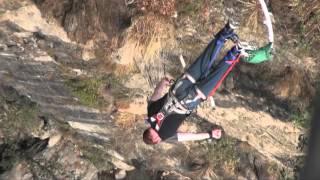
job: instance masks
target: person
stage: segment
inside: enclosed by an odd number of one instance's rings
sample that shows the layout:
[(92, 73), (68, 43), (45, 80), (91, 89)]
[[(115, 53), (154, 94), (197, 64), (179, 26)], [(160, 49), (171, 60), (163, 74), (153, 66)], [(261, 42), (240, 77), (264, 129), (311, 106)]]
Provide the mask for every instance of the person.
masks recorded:
[(147, 144), (157, 144), (163, 141), (181, 141), (202, 140), (211, 138), (220, 139), (222, 135), (222, 130), (219, 128), (215, 128), (208, 132), (200, 133), (176, 132), (182, 123), (200, 103), (206, 100), (211, 96), (235, 64), (238, 59), (237, 56), (241, 52), (235, 46), (229, 50), (226, 56), (218, 63), (216, 67), (213, 66), (214, 62), (217, 58), (219, 53), (227, 40), (237, 41), (238, 38), (229, 22), (215, 35), (215, 37), (209, 44), (201, 55), (196, 60), (174, 84), (165, 95), (162, 96), (166, 87), (171, 85), (171, 79), (165, 76), (156, 87), (154, 92), (149, 100), (148, 107), (148, 115), (147, 122), (149, 126), (143, 133), (143, 141)]

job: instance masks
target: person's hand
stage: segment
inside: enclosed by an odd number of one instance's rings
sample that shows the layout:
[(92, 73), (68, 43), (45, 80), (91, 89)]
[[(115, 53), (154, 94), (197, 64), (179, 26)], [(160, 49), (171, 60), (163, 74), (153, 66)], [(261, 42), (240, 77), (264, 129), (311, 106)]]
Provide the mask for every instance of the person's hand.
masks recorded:
[(167, 76), (162, 79), (162, 83), (167, 86), (170, 86), (173, 79), (172, 77), (167, 75)]
[(220, 129), (213, 129), (211, 132), (211, 137), (215, 139), (220, 139), (222, 135), (222, 130)]

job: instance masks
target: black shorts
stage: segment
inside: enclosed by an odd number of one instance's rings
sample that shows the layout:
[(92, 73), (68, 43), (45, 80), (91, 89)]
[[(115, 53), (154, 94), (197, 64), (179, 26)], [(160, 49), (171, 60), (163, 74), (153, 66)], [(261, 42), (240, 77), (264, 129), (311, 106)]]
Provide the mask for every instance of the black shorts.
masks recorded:
[[(171, 137), (176, 135), (178, 129), (182, 123), (188, 115), (186, 114), (182, 114), (170, 113), (163, 121), (159, 130), (158, 133), (162, 140), (165, 140)], [(148, 117), (151, 117), (156, 114), (161, 110), (165, 103), (167, 97), (167, 93), (166, 95), (159, 99), (159, 100), (152, 102), (150, 102), (147, 109), (148, 111)]]

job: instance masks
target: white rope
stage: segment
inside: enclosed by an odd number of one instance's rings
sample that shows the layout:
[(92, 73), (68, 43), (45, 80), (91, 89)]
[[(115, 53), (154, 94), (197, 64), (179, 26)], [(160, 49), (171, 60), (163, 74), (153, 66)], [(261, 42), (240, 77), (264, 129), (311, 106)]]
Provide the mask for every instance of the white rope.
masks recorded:
[(132, 4), (136, 1), (134, 0), (125, 0), (125, 3), (127, 6)]
[(274, 41), (274, 35), (272, 23), (270, 15), (270, 12), (269, 12), (266, 4), (264, 0), (259, 0), (260, 3), (265, 17), (265, 22), (263, 23), (267, 26), (268, 30), (268, 34), (269, 42), (273, 43)]
[(181, 65), (182, 65), (183, 69), (186, 67), (186, 64), (183, 56), (181, 54), (179, 57)]

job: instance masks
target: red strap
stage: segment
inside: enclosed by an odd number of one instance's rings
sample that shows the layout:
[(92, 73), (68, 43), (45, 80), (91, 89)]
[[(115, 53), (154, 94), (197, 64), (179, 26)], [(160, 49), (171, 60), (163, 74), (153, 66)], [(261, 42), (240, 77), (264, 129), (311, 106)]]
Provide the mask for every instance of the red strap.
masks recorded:
[(222, 77), (217, 84), (210, 93), (208, 97), (213, 96), (218, 88), (219, 88), (222, 83), (226, 77), (231, 71), (234, 67), (240, 60), (240, 55), (238, 55), (235, 61), (234, 59), (232, 63), (230, 66)]
[(156, 123), (159, 127), (160, 128), (162, 124), (164, 117), (165, 117), (163, 113), (161, 112), (158, 113), (152, 117), (156, 119)]

